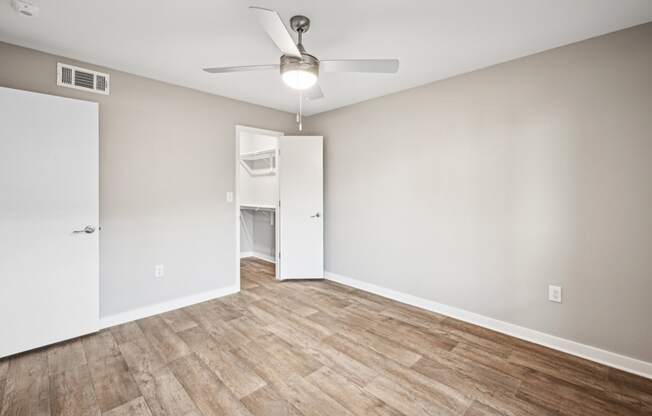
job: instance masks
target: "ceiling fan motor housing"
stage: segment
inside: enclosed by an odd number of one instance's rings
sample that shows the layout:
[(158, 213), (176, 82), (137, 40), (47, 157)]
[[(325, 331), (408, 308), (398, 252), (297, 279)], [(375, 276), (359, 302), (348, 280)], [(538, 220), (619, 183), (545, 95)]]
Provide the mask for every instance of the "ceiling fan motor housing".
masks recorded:
[(301, 15), (294, 15), (290, 20), (290, 25), (293, 31), (303, 33), (307, 33), (310, 28), (310, 20), (308, 17)]
[(292, 71), (304, 71), (312, 73), (317, 77), (319, 76), (319, 60), (315, 57), (307, 53), (303, 53), (301, 58), (286, 55), (282, 55), (280, 59), (280, 71), (282, 76), (285, 72)]

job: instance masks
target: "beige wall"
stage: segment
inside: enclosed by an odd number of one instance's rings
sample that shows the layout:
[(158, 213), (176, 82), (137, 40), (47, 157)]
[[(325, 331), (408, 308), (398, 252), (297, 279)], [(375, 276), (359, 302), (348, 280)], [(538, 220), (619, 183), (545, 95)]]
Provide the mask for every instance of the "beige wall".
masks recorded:
[[(652, 361), (652, 102), (652, 23), (521, 59), (432, 84), (308, 118), (306, 124), (313, 133), (325, 136), (325, 200), (326, 266), (329, 271), (644, 360)], [(547, 302), (547, 284), (563, 285), (564, 304)]]
[[(221, 288), (235, 284), (235, 221), (234, 204), (225, 202), (225, 192), (234, 190), (235, 125), (239, 124), (284, 131), (295, 130), (293, 115), (111, 70), (88, 65), (0, 42), (0, 86), (15, 88), (94, 101), (100, 104), (100, 160), (101, 276), (101, 315), (106, 316), (163, 301)], [(105, 96), (56, 87), (56, 64), (59, 60), (111, 73), (111, 95)], [(165, 277), (159, 280), (153, 276), (156, 264), (165, 264)]]

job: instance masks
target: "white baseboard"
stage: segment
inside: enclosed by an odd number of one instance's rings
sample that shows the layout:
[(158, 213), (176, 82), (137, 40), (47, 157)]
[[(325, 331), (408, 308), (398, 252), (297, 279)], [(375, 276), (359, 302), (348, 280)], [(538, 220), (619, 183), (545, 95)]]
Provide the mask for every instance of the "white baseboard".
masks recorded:
[(234, 285), (214, 290), (200, 293), (151, 305), (112, 315), (100, 318), (100, 329), (102, 329), (155, 315), (199, 303), (236, 293), (240, 291), (239, 285)]
[(359, 280), (326, 271), (325, 278), (330, 280), (400, 302), (470, 323), (563, 352), (641, 376), (652, 379), (652, 363), (643, 361), (594, 347), (499, 320), (401, 292), (372, 284)]
[(240, 254), (240, 258), (253, 257), (269, 262), (274, 263), (276, 263), (275, 258), (275, 257), (263, 253), (252, 251), (248, 252), (241, 252)]

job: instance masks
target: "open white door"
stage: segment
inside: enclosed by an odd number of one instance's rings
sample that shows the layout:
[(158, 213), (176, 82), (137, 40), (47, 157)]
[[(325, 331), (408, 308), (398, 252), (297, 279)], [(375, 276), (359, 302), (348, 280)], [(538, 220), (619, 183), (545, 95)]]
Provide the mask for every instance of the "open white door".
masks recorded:
[(0, 333), (0, 357), (6, 356), (96, 331), (99, 325), (99, 304), (98, 189), (99, 162), (98, 141), (98, 105), (94, 103), (0, 87)]
[(323, 141), (321, 136), (281, 136), (279, 140), (279, 162), (278, 167), (280, 216), (278, 225), (280, 242), (279, 257), (277, 265), (279, 280), (324, 278), (323, 245)]

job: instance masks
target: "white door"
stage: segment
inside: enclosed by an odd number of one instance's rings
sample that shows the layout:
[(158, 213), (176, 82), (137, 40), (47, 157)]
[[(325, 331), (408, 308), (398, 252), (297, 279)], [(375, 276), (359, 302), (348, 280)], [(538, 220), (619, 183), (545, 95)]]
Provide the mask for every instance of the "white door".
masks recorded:
[(280, 242), (278, 263), (279, 267), (278, 275), (281, 280), (292, 279), (305, 279), (324, 278), (323, 249), (323, 148), (321, 136), (280, 136), (279, 141), (279, 160), (278, 167), (279, 189), (279, 236)]
[(96, 331), (99, 325), (99, 290), (98, 207), (98, 105), (94, 103), (0, 87), (0, 357), (6, 356)]

